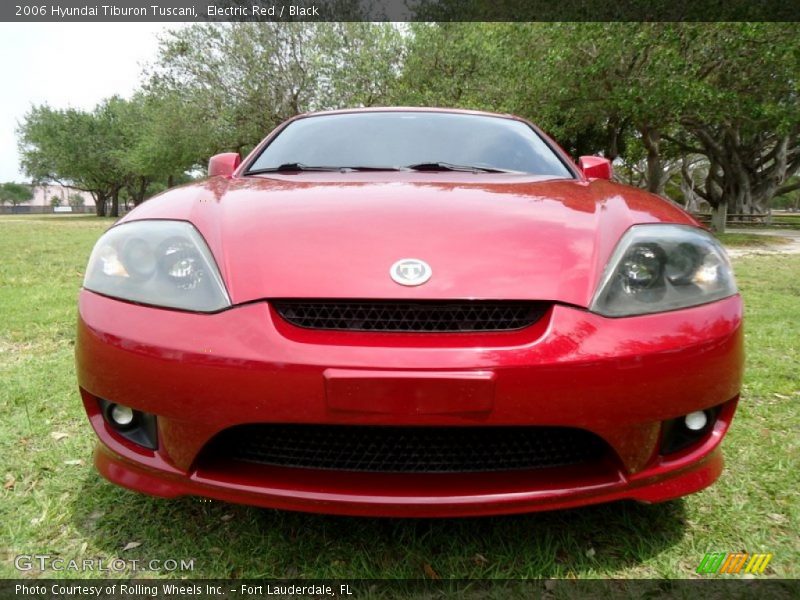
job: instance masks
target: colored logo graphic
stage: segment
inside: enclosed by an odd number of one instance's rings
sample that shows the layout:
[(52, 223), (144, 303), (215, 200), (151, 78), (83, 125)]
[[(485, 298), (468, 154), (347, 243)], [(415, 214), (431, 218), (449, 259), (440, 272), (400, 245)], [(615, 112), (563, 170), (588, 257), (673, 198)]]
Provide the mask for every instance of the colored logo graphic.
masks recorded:
[(744, 553), (706, 553), (697, 569), (697, 573), (704, 574), (762, 574), (774, 555), (770, 553), (758, 553), (754, 554)]

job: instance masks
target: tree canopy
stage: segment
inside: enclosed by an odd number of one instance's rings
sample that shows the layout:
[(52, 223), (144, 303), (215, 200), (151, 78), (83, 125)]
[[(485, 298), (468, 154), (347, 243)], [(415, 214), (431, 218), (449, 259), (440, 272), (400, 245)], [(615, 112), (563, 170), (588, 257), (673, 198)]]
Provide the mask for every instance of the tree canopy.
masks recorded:
[(358, 106), (389, 105), (453, 106), (512, 113), (531, 119), (551, 134), (574, 156), (599, 153), (615, 161), (621, 179), (694, 206), (704, 200), (715, 210), (717, 227), (723, 226), (725, 211), (758, 212), (766, 210), (775, 196), (800, 188), (794, 176), (800, 169), (800, 41), (792, 23), (419, 23), (400, 25), (357, 23), (254, 23), (196, 24), (166, 34), (156, 60), (147, 68), (141, 90), (130, 99), (110, 98), (91, 111), (33, 107), (19, 129), (24, 169), (35, 180), (63, 181), (92, 193), (103, 205), (110, 198), (114, 215), (119, 196), (139, 202), (152, 193), (203, 167), (209, 155), (224, 151), (246, 152), (283, 120), (303, 111)]
[(33, 198), (33, 194), (32, 189), (28, 185), (11, 182), (0, 184), (0, 205), (7, 203), (9, 203), (14, 206), (30, 200)]

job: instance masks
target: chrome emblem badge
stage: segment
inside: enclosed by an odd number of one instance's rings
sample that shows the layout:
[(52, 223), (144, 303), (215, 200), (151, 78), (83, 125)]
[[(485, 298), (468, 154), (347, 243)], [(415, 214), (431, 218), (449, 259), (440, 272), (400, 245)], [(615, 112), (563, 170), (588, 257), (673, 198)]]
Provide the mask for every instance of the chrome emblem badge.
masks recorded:
[(428, 264), (421, 260), (410, 258), (406, 258), (398, 261), (393, 264), (390, 269), (391, 278), (398, 284), (408, 286), (417, 286), (423, 284), (429, 280), (432, 274), (432, 270)]

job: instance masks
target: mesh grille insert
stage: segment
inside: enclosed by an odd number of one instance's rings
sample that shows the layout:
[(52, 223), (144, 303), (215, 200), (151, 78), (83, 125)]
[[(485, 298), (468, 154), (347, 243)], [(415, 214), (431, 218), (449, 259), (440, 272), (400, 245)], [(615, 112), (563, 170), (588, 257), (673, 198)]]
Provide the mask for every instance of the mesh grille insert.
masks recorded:
[(273, 302), (274, 307), (283, 319), (295, 325), (306, 328), (334, 330), (394, 332), (453, 332), (504, 331), (524, 328), (536, 322), (547, 310), (547, 304), (532, 302), (491, 301), (441, 301), (419, 302), (389, 301), (327, 301), (281, 300)]
[(279, 424), (258, 424), (234, 427), (221, 433), (205, 448), (204, 458), (244, 461), (286, 467), (350, 471), (428, 473), (496, 471), (531, 469), (562, 466), (597, 460), (606, 454), (607, 446), (598, 436), (580, 429), (551, 427), (413, 427)]

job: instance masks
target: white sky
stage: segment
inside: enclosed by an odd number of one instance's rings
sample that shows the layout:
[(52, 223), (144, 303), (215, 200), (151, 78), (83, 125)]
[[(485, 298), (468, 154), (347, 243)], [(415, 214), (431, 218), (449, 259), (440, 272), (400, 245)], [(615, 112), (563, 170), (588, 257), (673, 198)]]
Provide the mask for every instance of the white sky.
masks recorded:
[(116, 94), (128, 97), (140, 84), (141, 67), (156, 57), (157, 45), (156, 33), (180, 27), (180, 23), (0, 23), (0, 182), (27, 180), (19, 169), (15, 129), (31, 106), (46, 103), (55, 108), (72, 107), (90, 109), (102, 98)]

